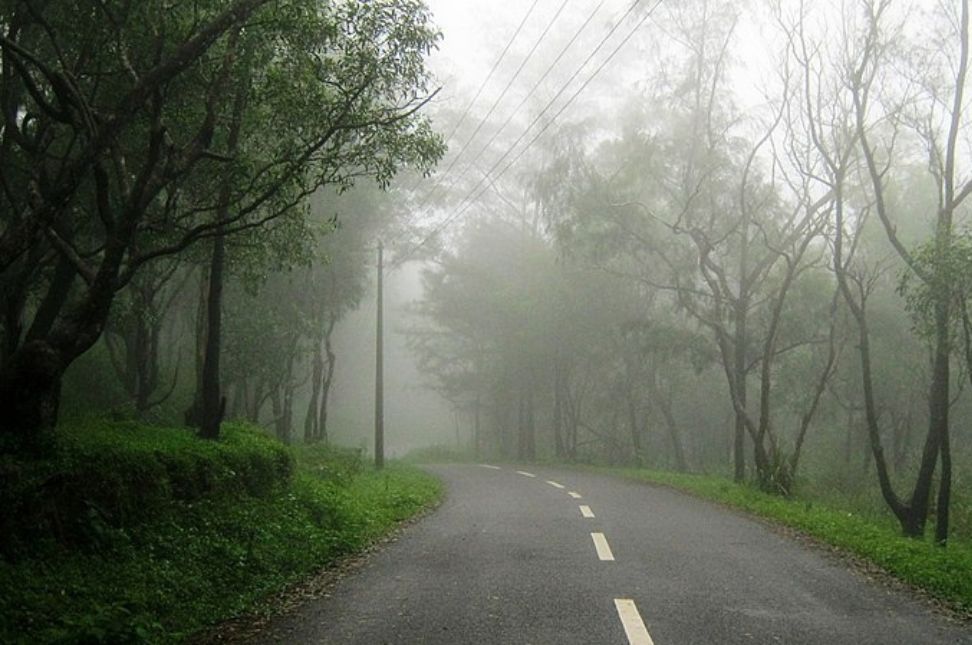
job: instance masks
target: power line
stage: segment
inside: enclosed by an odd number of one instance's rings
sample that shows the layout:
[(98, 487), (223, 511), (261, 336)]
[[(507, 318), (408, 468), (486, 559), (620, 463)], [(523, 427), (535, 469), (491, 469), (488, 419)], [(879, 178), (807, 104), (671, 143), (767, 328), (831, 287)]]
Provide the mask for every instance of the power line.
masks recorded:
[[(485, 177), (490, 175), (527, 135), (530, 131), (543, 117), (546, 113), (560, 97), (617, 30), (623, 22), (641, 2), (641, 0), (635, 0), (614, 24), (596, 46), (555, 94), (508, 149), (504, 153), (487, 171), (486, 176), (470, 191), (469, 195), (476, 191), (485, 181)], [(565, 109), (561, 108), (559, 114)], [(571, 100), (564, 105), (569, 105)], [(601, 70), (597, 69), (594, 74)]]
[[(454, 186), (458, 180), (464, 177), (470, 167), (481, 157), (484, 152), (495, 139), (502, 130), (511, 122), (513, 118), (529, 99), (537, 90), (557, 65), (566, 53), (567, 53), (603, 6), (607, 0), (601, 0), (595, 8), (590, 13), (579, 27), (575, 31), (564, 47), (560, 51), (551, 63), (547, 67), (541, 76), (533, 85), (528, 92), (497, 131), (492, 136), (485, 146), (481, 149), (474, 158), (459, 175), (455, 175), (449, 183), (447, 188)], [(441, 184), (442, 180), (453, 168), (461, 155), (472, 141), (474, 137), (470, 137), (466, 144), (460, 152), (452, 161), (437, 181), (430, 191), (426, 193), (425, 200), (432, 195), (437, 187)], [(539, 44), (562, 10), (564, 5), (562, 5), (555, 16), (550, 22), (531, 52), (529, 57)], [(419, 248), (428, 241), (424, 239), (417, 247), (404, 256), (405, 257)], [(425, 212), (427, 214), (433, 209), (430, 205)], [(578, 70), (578, 72), (586, 65), (587, 61), (585, 61)], [(576, 73), (572, 76), (568, 83), (578, 74)], [(480, 127), (485, 121), (485, 117), (480, 123)], [(613, 29), (607, 35), (608, 38), (612, 32), (613, 34)], [(495, 107), (495, 104), (490, 110), (490, 114)], [(627, 16), (634, 4), (625, 15)], [(459, 203), (464, 202), (468, 195)], [(522, 139), (524, 133), (516, 143)], [(635, 0), (636, 5), (640, 0)], [(563, 92), (563, 87), (558, 95)], [(397, 266), (397, 262), (393, 267)], [(476, 129), (478, 133), (479, 128)], [(548, 109), (550, 104), (548, 103)]]
[(472, 166), (485, 152), (512, 121), (520, 110), (539, 88), (580, 35), (585, 29), (607, 0), (602, 0), (595, 8), (547, 68), (538, 80), (510, 113), (507, 118), (468, 164), (467, 168)]
[[(523, 17), (498, 58), (493, 64), (486, 77), (482, 82), (473, 97), (469, 102), (460, 117), (446, 137), (446, 141), (450, 140), (464, 121), (510, 49), (513, 43), (522, 30), (530, 16), (538, 4), (540, 0), (534, 0)], [(458, 158), (457, 155), (444, 173), (448, 173)], [(410, 190), (415, 188), (420, 179), (416, 179), (412, 186), (408, 189)], [(428, 198), (434, 188), (425, 196)], [(460, 156), (465, 149), (465, 145), (459, 154)]]
[[(479, 151), (462, 172), (453, 176), (447, 187), (451, 188), (460, 180), (483, 154), (497, 137), (506, 127), (523, 106), (537, 90), (581, 34), (587, 27), (607, 0), (602, 0), (599, 3), (575, 32), (569, 40), (520, 102), (513, 110), (498, 130), (495, 131), (487, 143)], [(495, 109), (497, 101), (482, 120), (473, 135), (443, 174), (426, 196), (431, 196), (442, 180), (451, 170), (461, 155), (470, 144), (485, 122)], [(531, 51), (531, 56), (568, 1), (565, 0), (541, 37)], [(503, 93), (505, 95), (510, 83)]]
[(563, 11), (570, 0), (563, 0), (552, 19), (548, 23), (534, 45), (521, 62), (519, 66), (507, 83), (500, 94), (493, 102), (484, 117), (480, 119), (479, 123), (456, 158), (456, 161), (468, 147), (493, 113), (498, 105), (506, 95), (512, 85), (520, 74)]
[(553, 123), (573, 102), (578, 96), (606, 66), (651, 16), (657, 7), (661, 4), (662, 0), (656, 0), (655, 4), (638, 22), (634, 27), (609, 54), (568, 100), (527, 144), (493, 179), (498, 179), (523, 156), (526, 151), (540, 138)]
[(453, 213), (437, 226), (406, 254), (396, 260), (391, 268), (396, 268), (456, 219), (466, 212), (471, 205), (490, 187), (482, 185), (488, 181), (493, 182), (507, 172), (555, 121), (606, 66), (651, 16), (663, 0), (657, 1), (563, 105), (541, 129), (500, 172), (493, 176), (493, 172), (506, 157), (511, 153), (539, 119), (543, 116), (553, 103), (600, 49), (625, 19), (642, 0), (636, 0), (616, 23), (577, 70), (521, 135), (485, 173), (483, 177), (467, 195)]

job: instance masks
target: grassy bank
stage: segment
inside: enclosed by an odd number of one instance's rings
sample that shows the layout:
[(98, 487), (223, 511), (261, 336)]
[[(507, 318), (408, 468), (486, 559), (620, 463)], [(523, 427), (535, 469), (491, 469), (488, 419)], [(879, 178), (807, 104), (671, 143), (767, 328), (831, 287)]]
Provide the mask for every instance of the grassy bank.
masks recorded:
[(0, 642), (176, 642), (211, 623), (243, 612), (260, 599), (309, 574), (340, 555), (359, 550), (436, 499), (441, 492), (438, 481), (416, 469), (393, 465), (379, 473), (365, 467), (355, 454), (312, 447), (292, 452), (250, 427), (229, 424), (220, 442), (203, 442), (184, 430), (145, 427), (130, 423), (93, 423), (62, 429), (55, 457), (30, 463), (6, 458), (0, 464), (0, 500), (5, 510), (0, 543)]
[(945, 550), (928, 541), (903, 538), (891, 523), (882, 525), (853, 513), (838, 510), (813, 502), (796, 499), (785, 499), (764, 493), (748, 485), (739, 485), (721, 477), (653, 471), (627, 468), (597, 467), (596, 471), (668, 486), (754, 514), (796, 529), (819, 540), (874, 563), (890, 574), (965, 612), (972, 612), (972, 544), (953, 540)]

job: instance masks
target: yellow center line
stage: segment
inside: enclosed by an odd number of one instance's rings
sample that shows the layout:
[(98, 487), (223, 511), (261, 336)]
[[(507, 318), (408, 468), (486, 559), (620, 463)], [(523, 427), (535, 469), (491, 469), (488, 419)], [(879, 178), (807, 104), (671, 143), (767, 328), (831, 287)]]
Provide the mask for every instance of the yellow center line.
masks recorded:
[(614, 600), (618, 614), (623, 626), (630, 645), (654, 645), (650, 636), (634, 601), (630, 599), (619, 599)]
[(517, 469), (516, 473), (527, 477), (534, 478), (536, 477), (536, 475), (532, 473), (524, 471), (518, 470)]
[(606, 539), (603, 533), (599, 532), (592, 532), (591, 535), (598, 556), (601, 561), (614, 561), (615, 559)]
[(584, 518), (595, 518), (594, 514), (589, 505), (580, 505), (579, 508), (581, 513)]

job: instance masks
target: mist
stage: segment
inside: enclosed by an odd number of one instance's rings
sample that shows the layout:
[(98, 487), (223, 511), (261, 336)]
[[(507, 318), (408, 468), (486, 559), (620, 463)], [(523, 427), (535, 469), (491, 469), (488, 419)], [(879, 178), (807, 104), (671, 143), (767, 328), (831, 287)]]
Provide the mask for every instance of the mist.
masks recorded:
[(663, 642), (966, 642), (968, 626), (940, 609), (969, 619), (972, 599), (972, 216), (971, 0), (598, 0), (206, 0), (154, 2), (9, 0), (0, 6), (0, 602), (0, 642), (420, 642), (653, 643), (649, 628)]
[[(421, 297), (420, 265), (409, 263), (389, 275), (385, 283), (384, 316), (387, 331), (384, 344), (385, 437), (386, 453), (392, 457), (401, 457), (416, 449), (439, 446), (462, 450), (469, 449), (468, 431), (464, 428), (457, 440), (454, 413), (447, 403), (430, 385), (428, 377), (418, 368), (416, 355), (408, 348), (406, 332), (413, 323), (415, 301)], [(360, 307), (348, 315), (335, 330), (335, 349), (339, 356), (346, 357), (336, 368), (333, 396), (334, 442), (359, 447), (368, 453), (373, 450), (374, 431), (375, 325), (376, 310), (374, 289), (370, 287)]]

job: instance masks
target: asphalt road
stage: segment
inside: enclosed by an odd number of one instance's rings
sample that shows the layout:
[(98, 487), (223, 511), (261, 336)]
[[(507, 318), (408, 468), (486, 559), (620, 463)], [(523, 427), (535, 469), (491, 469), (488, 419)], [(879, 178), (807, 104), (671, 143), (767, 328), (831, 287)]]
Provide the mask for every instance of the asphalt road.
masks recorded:
[(864, 576), (828, 554), (777, 533), (761, 523), (677, 492), (594, 474), (530, 467), (531, 477), (507, 466), (500, 469), (469, 465), (431, 467), (447, 483), (447, 499), (437, 511), (405, 531), (399, 539), (371, 557), (359, 571), (339, 583), (329, 597), (307, 603), (292, 614), (275, 620), (259, 640), (268, 643), (421, 643), (646, 644), (763, 643), (849, 645), (882, 644), (923, 645), (972, 642), (972, 627), (954, 623), (930, 611), (924, 603)]

